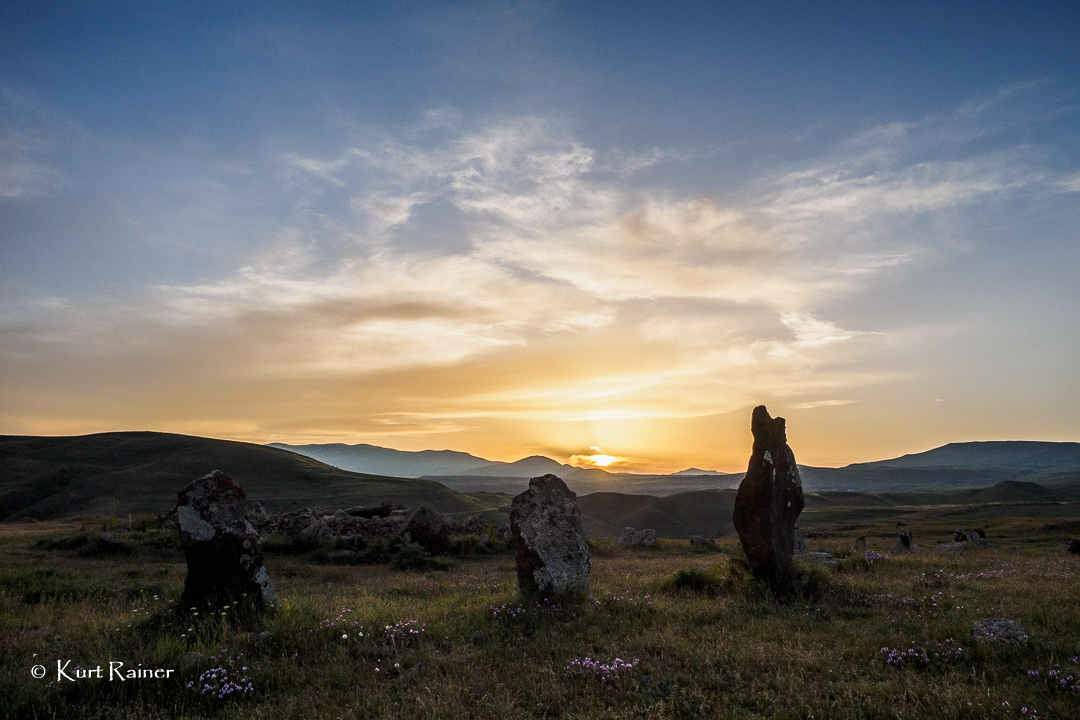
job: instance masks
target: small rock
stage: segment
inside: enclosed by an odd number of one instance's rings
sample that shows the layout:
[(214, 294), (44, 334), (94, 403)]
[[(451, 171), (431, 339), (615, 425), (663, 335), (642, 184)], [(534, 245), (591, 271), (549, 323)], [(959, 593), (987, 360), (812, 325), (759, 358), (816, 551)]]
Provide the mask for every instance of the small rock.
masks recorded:
[(695, 535), (690, 538), (690, 543), (692, 547), (703, 548), (714, 548), (716, 545), (714, 541), (698, 535)]
[(964, 542), (953, 542), (947, 543), (938, 543), (935, 550), (942, 552), (962, 552), (968, 549), (969, 547), (968, 543)]
[(333, 543), (335, 536), (334, 532), (326, 516), (318, 517), (312, 516), (312, 522), (299, 532), (296, 537), (303, 542), (319, 546), (320, 547), (325, 547)]
[(355, 551), (343, 549), (341, 550), (336, 550), (329, 553), (330, 562), (346, 564), (355, 560), (360, 555)]
[(1068, 552), (1072, 554), (1080, 555), (1080, 539), (1070, 539), (1067, 549), (1067, 553)]
[(656, 545), (656, 531), (652, 529), (647, 529), (638, 531), (631, 527), (626, 527), (621, 535), (616, 540), (616, 544), (623, 546), (638, 546), (651, 547)]
[(422, 661), (404, 670), (397, 669), (397, 674), (391, 671), (390, 677), (397, 679), (405, 679), (409, 677), (429, 670), (433, 665), (427, 661)]
[(251, 632), (245, 633), (246, 639), (251, 643), (258, 645), (264, 645), (272, 639), (273, 634), (269, 629), (258, 633)]
[(407, 516), (404, 529), (410, 536), (412, 540), (430, 549), (445, 542), (453, 525), (453, 521), (448, 517), (436, 511), (425, 506), (420, 506)]
[(807, 560), (823, 567), (833, 567), (839, 565), (839, 560), (827, 552), (809, 552), (800, 556), (800, 559)]
[(196, 669), (205, 665), (207, 661), (207, 657), (201, 653), (195, 652), (189, 652), (180, 657), (179, 664), (180, 671), (188, 671)]
[(1008, 644), (1019, 644), (1028, 640), (1028, 635), (1023, 627), (1018, 622), (1002, 618), (988, 618), (977, 621), (972, 630), (973, 640), (987, 642), (996, 642)]

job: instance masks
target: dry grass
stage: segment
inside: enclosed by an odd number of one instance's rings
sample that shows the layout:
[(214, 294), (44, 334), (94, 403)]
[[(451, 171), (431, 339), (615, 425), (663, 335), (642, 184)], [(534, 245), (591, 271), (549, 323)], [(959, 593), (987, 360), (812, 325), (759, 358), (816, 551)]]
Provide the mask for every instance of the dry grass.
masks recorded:
[[(176, 606), (185, 570), (180, 556), (162, 551), (94, 558), (34, 545), (39, 536), (79, 533), (79, 524), (0, 526), (0, 648), (6, 657), (0, 680), (0, 717), (201, 717), (604, 718), (719, 717), (836, 718), (996, 718), (1080, 716), (1080, 694), (1041, 682), (1056, 665), (1080, 676), (1071, 659), (1080, 653), (1080, 559), (1043, 540), (1012, 548), (999, 540), (991, 550), (950, 555), (931, 552), (881, 563), (845, 563), (838, 572), (801, 568), (780, 602), (740, 571), (735, 542), (721, 542), (718, 552), (692, 553), (686, 542), (664, 541), (656, 550), (624, 550), (604, 541), (593, 544), (593, 601), (576, 607), (542, 608), (519, 600), (510, 554), (462, 561), (446, 572), (403, 572), (387, 567), (314, 565), (304, 556), (271, 557), (267, 565), (284, 604), (277, 616), (257, 616), (237, 607), (194, 615)], [(55, 684), (57, 658), (88, 667), (116, 662), (177, 669), (188, 652), (241, 658), (253, 692), (219, 701), (185, 686), (207, 667), (185, 668), (169, 679), (122, 682), (93, 679)], [(1021, 647), (972, 645), (970, 626), (981, 617), (1009, 617), (1025, 625), (1032, 639)], [(618, 657), (635, 665), (612, 680), (567, 669), (568, 663), (588, 657), (607, 665)], [(887, 665), (881, 648), (926, 648), (930, 662)], [(672, 578), (682, 569), (710, 579), (710, 593), (673, 589)], [(386, 626), (411, 620), (423, 633), (389, 632)], [(960, 657), (933, 656), (937, 649), (963, 647)], [(41, 681), (29, 675), (35, 663), (50, 668)], [(851, 545), (847, 537), (820, 541), (839, 548)], [(871, 539), (871, 549), (886, 550), (887, 538)], [(269, 640), (251, 639), (268, 629)]]

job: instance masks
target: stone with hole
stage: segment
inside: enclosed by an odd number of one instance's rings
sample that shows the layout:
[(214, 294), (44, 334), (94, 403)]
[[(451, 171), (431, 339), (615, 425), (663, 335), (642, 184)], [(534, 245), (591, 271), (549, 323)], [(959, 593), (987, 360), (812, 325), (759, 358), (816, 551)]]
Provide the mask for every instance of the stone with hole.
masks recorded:
[(765, 579), (775, 586), (790, 569), (795, 545), (794, 530), (796, 521), (804, 506), (802, 486), (794, 454), (786, 441), (785, 419), (771, 417), (764, 405), (753, 410), (751, 425), (754, 442), (747, 472), (739, 486), (735, 502), (733, 521), (750, 568), (754, 575)]

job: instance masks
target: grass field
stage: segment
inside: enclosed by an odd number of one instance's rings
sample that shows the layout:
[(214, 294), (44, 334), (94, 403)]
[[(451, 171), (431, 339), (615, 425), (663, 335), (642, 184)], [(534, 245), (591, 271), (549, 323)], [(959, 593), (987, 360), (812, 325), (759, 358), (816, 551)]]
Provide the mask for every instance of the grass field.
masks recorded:
[[(305, 555), (268, 557), (267, 565), (283, 604), (278, 614), (259, 616), (240, 606), (192, 611), (177, 605), (186, 569), (177, 550), (153, 529), (142, 533), (143, 545), (128, 553), (101, 556), (69, 539), (102, 531), (103, 519), (0, 525), (0, 645), (4, 658), (0, 687), (0, 717), (123, 718), (181, 717), (624, 718), (1032, 718), (1080, 718), (1080, 557), (1065, 554), (1059, 539), (1080, 526), (1076, 519), (1015, 518), (995, 518), (990, 551), (949, 554), (934, 552), (876, 562), (845, 560), (837, 570), (798, 566), (792, 586), (779, 601), (745, 574), (735, 540), (721, 540), (715, 550), (694, 553), (686, 541), (661, 541), (657, 549), (625, 550), (603, 540), (593, 544), (593, 600), (578, 606), (553, 606), (519, 599), (511, 553), (459, 558), (445, 571), (401, 571), (388, 566), (336, 566)], [(969, 633), (975, 620), (1003, 616), (1023, 623), (1031, 639), (1021, 646), (973, 645)], [(835, 537), (809, 543), (843, 554), (855, 535), (867, 535), (871, 550), (887, 552), (895, 534), (835, 528)], [(120, 669), (175, 669), (170, 678), (109, 679), (111, 661), (125, 663)], [(69, 676), (101, 666), (103, 676), (57, 680), (57, 660)], [(939, 529), (915, 527), (916, 542), (944, 532), (946, 518)], [(44, 665), (45, 677), (32, 677), (33, 666)]]

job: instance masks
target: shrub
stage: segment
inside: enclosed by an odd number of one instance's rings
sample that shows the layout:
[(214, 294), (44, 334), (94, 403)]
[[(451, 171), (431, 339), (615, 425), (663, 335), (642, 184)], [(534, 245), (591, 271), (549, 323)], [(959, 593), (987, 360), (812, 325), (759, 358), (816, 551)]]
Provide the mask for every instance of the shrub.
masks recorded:
[(724, 581), (715, 571), (715, 567), (711, 572), (695, 568), (678, 570), (672, 577), (664, 582), (661, 587), (664, 591), (674, 593), (685, 591), (715, 595), (719, 594), (724, 587)]

